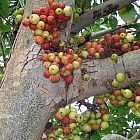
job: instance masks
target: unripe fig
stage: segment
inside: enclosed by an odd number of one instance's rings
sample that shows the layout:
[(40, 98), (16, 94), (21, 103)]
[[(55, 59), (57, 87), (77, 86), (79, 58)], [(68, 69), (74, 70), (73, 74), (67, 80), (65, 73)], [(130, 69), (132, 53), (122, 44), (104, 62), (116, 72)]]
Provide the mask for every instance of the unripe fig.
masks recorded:
[(30, 23), (35, 24), (37, 24), (38, 23), (40, 19), (39, 15), (36, 14), (32, 14), (29, 18)]
[(19, 23), (22, 21), (23, 17), (22, 15), (17, 15), (15, 19), (16, 22)]

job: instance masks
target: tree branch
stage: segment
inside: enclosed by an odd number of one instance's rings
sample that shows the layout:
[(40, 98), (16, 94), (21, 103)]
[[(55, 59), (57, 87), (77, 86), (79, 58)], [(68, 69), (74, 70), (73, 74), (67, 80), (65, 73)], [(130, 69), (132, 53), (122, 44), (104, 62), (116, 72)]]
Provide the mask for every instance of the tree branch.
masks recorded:
[[(68, 100), (67, 98), (68, 103), (69, 103), (93, 96), (99, 95), (104, 93), (113, 91), (114, 90), (111, 86), (111, 84), (113, 80), (115, 77), (116, 73), (121, 72), (127, 73), (126, 74), (126, 79), (121, 85), (119, 88), (123, 88), (127, 86), (129, 84), (135, 82), (135, 81), (140, 79), (139, 74), (140, 76), (139, 66), (140, 68), (140, 62), (139, 64), (140, 57), (139, 52), (140, 54), (140, 50), (135, 50), (137, 51), (129, 52), (127, 53), (122, 56), (120, 56), (118, 61), (117, 63), (111, 62), (113, 61), (109, 58), (97, 60), (90, 60), (84, 63), (82, 66), (81, 70), (75, 70), (74, 73), (74, 79), (73, 83), (69, 86), (68, 95)], [(81, 79), (81, 72), (84, 68), (85, 69), (90, 73), (90, 78), (91, 78), (88, 82)]]
[(72, 33), (76, 33), (80, 31), (82, 29), (88, 26), (98, 19), (109, 14), (114, 12), (119, 9), (124, 7), (133, 2), (137, 0), (124, 0), (126, 1), (118, 0), (110, 0), (106, 2), (103, 2), (105, 3), (99, 5), (92, 9), (80, 16), (80, 18), (77, 22), (73, 23), (72, 28)]
[(1, 41), (0, 45), (0, 49), (1, 47), (2, 54), (4, 65), (5, 68), (6, 66), (6, 60), (7, 62), (6, 56), (5, 49)]
[(139, 130), (134, 134), (135, 135), (130, 138), (132, 139), (140, 139), (140, 130)]
[(109, 134), (100, 139), (103, 140), (128, 140), (128, 139), (120, 135), (116, 134)]
[[(100, 36), (102, 36), (106, 34), (114, 32), (114, 31), (119, 29), (120, 28), (128, 28), (129, 25), (125, 24), (121, 24), (123, 25), (118, 25), (120, 26), (116, 27), (116, 29), (112, 30), (114, 29), (107, 29), (100, 31), (96, 33), (91, 34), (90, 38), (88, 39), (94, 39)], [(140, 16), (138, 15), (134, 20), (133, 24), (135, 24), (138, 20)], [(131, 25), (132, 25), (132, 24), (131, 23)]]

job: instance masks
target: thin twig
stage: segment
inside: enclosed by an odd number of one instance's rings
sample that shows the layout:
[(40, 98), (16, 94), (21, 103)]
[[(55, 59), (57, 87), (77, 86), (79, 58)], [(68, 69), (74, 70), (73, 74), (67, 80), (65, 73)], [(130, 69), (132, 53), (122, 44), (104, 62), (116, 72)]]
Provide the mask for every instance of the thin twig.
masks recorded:
[[(130, 25), (124, 24), (121, 25), (117, 27), (117, 28), (113, 30), (114, 29), (106, 29), (99, 32), (95, 33), (91, 35), (90, 39), (94, 39), (100, 36), (102, 36), (108, 33), (114, 32), (116, 30), (120, 28), (125, 28), (129, 26)], [(138, 20), (140, 16), (139, 14), (134, 20), (133, 23), (136, 23)]]
[(3, 43), (0, 43), (0, 47), (1, 49), (4, 62), (4, 67), (6, 67), (6, 60), (7, 62), (6, 57), (5, 50), (3, 45), (1, 44)]
[(7, 19), (2, 16), (0, 18), (1, 19), (5, 20), (7, 24), (14, 28), (14, 27)]
[(18, 0), (20, 4), (21, 7), (24, 8), (24, 6), (21, 1), (22, 0)]

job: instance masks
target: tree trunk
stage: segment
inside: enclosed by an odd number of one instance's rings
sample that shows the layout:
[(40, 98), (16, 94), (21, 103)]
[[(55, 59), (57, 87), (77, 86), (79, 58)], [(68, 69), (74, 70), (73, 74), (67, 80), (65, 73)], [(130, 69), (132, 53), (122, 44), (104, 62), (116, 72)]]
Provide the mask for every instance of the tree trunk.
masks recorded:
[[(126, 72), (126, 78), (125, 82), (120, 87), (125, 87), (129, 82), (133, 82), (139, 79), (140, 72), (139, 67), (140, 69), (140, 54), (139, 56), (140, 50), (128, 53), (121, 57), (117, 63), (113, 63), (109, 58), (102, 60), (92, 60), (88, 62), (85, 62), (80, 70), (75, 70), (74, 73), (75, 77), (73, 82), (68, 88), (62, 80), (59, 83), (53, 84), (43, 77), (43, 73), (44, 69), (41, 62), (38, 59), (38, 55), (41, 54), (41, 50), (39, 46), (33, 43), (32, 35), (30, 31), (26, 29), (21, 25), (17, 35), (11, 52), (11, 56), (7, 66), (1, 89), (0, 90), (0, 140), (39, 140), (44, 130), (46, 124), (50, 117), (52, 113), (56, 112), (58, 108), (72, 102), (80, 100), (94, 95), (98, 95), (105, 92), (114, 90), (109, 86), (115, 76), (116, 72)], [(26, 7), (25, 12), (25, 16), (30, 14), (32, 9), (40, 6), (44, 4), (44, 1), (36, 0), (33, 1), (29, 0)], [(91, 78), (88, 82), (81, 81), (81, 69), (86, 69), (90, 72)], [(67, 2), (71, 2), (71, 5), (73, 1), (67, 0)], [(67, 30), (62, 32), (68, 32)]]

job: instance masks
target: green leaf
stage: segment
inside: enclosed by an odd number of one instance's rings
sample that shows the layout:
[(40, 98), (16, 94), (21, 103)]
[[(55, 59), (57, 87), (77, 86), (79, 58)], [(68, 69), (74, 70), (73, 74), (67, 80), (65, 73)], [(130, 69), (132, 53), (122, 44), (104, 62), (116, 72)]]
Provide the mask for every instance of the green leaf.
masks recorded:
[(131, 4), (129, 5), (128, 6), (123, 8), (118, 11), (119, 14), (123, 21), (124, 20), (126, 22), (131, 23), (134, 19), (136, 15), (136, 11), (133, 5)]
[(92, 7), (96, 7), (97, 5), (97, 1), (95, 0), (94, 1), (92, 5)]
[(128, 121), (131, 122), (135, 117), (136, 116), (132, 113), (131, 112), (128, 116)]
[(75, 8), (82, 8), (82, 2), (83, 4), (82, 0), (76, 0), (75, 3)]
[(11, 31), (11, 27), (10, 26), (5, 24), (1, 21), (0, 22), (0, 30), (4, 31), (2, 32), (7, 32)]
[(86, 30), (84, 30), (83, 33), (84, 36), (89, 36), (90, 35), (90, 31)]
[(85, 8), (90, 9), (91, 7), (91, 1), (93, 0), (86, 0), (86, 3)]
[(95, 132), (91, 133), (90, 138), (90, 140), (100, 140), (101, 138), (101, 137), (98, 131), (93, 131)]
[(117, 27), (118, 21), (116, 17), (112, 16), (110, 16), (109, 19), (109, 23), (111, 28), (114, 29)]
[(140, 23), (136, 23), (134, 24), (129, 24), (128, 26), (129, 28), (133, 28), (137, 30), (139, 30), (140, 28)]
[(135, 39), (138, 41), (140, 41), (140, 31), (139, 29), (136, 33), (136, 35)]
[(10, 53), (11, 48), (6, 48), (6, 55), (9, 55)]
[(9, 0), (0, 0), (0, 15), (4, 17), (8, 17), (9, 13), (9, 8), (10, 4)]

